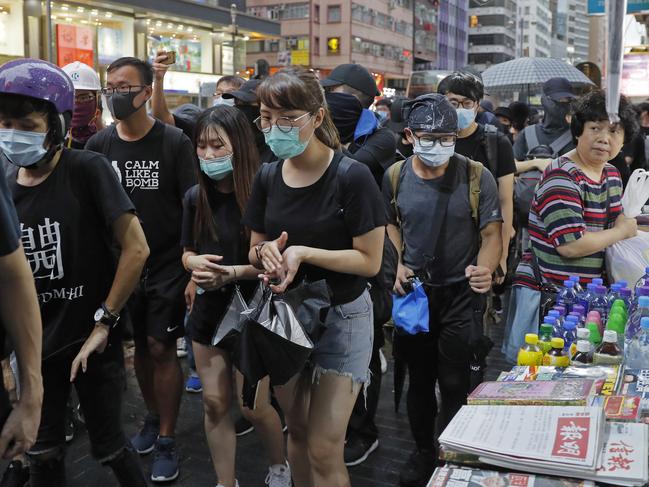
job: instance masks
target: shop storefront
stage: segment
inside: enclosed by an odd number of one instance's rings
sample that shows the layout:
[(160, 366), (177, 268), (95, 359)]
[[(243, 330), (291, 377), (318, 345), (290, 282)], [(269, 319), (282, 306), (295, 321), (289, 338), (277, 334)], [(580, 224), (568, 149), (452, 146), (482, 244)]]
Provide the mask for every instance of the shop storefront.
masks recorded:
[(0, 0), (0, 64), (17, 57), (21, 57), (25, 55), (24, 48), (23, 9), (22, 0)]

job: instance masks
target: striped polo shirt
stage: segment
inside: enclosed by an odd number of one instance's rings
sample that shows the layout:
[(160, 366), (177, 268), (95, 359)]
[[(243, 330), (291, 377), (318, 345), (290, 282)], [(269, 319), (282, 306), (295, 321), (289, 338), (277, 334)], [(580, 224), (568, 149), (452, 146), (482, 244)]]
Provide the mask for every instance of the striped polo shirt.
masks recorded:
[[(537, 258), (543, 282), (560, 285), (572, 275), (579, 275), (583, 284), (603, 275), (605, 251), (600, 251), (584, 257), (569, 259), (561, 256), (555, 249), (559, 246), (573, 242), (582, 237), (585, 232), (596, 232), (612, 228), (617, 217), (622, 211), (621, 199), (623, 188), (619, 172), (614, 166), (606, 163), (599, 181), (592, 180), (568, 157), (562, 156), (552, 162), (545, 171), (536, 188), (529, 215), (529, 230), (531, 245)], [(537, 287), (530, 264), (532, 255), (527, 252), (517, 270), (517, 283), (533, 287)]]

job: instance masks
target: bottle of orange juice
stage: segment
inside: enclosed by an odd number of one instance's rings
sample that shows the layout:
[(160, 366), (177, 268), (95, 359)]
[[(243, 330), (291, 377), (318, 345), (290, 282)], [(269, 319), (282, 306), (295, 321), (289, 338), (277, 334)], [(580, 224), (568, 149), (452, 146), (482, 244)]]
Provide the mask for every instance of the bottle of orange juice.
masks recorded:
[(520, 348), (517, 359), (517, 365), (522, 366), (537, 366), (542, 364), (542, 359), (543, 355), (540, 348), (538, 346), (538, 334), (525, 334), (525, 345)]

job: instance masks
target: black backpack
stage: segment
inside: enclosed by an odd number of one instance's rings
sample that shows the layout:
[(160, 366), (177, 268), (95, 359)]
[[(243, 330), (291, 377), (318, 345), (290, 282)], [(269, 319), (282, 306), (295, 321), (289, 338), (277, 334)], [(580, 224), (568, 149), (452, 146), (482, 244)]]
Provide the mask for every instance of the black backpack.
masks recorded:
[[(542, 175), (541, 171), (534, 169), (520, 174), (515, 178), (514, 189), (514, 208), (516, 217), (516, 221), (519, 227), (528, 227), (529, 214), (534, 196), (536, 186)], [(527, 159), (544, 158), (556, 158), (561, 152), (572, 140), (572, 135), (569, 129), (564, 132), (548, 146), (540, 144), (537, 131), (537, 125), (533, 125), (525, 128), (523, 132), (528, 146)]]

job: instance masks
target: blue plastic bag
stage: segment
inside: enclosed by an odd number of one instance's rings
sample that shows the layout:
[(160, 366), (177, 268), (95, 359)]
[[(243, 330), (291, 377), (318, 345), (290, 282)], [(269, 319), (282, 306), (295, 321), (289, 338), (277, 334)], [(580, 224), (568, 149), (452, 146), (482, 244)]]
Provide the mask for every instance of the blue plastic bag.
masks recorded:
[(392, 318), (395, 325), (401, 330), (409, 334), (414, 335), (418, 333), (425, 333), (429, 331), (429, 314), (428, 299), (424, 289), (423, 285), (419, 279), (413, 279), (413, 290), (404, 296), (397, 295), (393, 295), (393, 299)]

